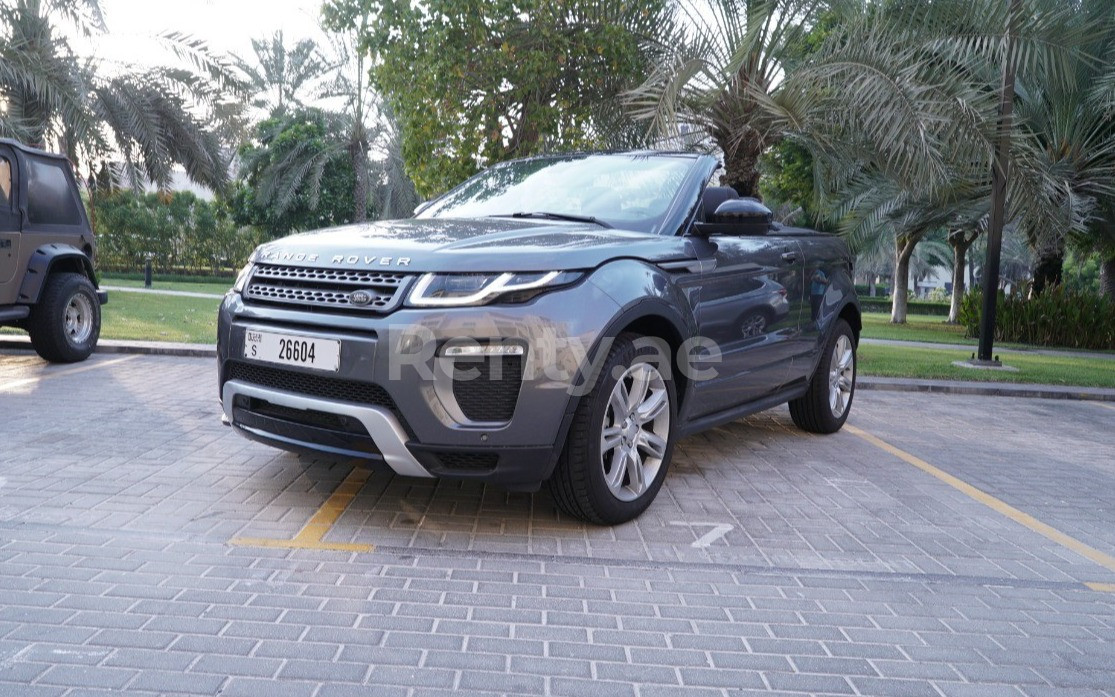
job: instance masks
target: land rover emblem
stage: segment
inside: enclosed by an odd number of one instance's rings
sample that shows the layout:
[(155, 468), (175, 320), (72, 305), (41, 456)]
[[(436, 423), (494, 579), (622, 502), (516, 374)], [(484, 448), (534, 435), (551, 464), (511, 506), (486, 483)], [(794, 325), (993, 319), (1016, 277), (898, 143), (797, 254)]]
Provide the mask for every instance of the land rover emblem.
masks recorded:
[(360, 306), (365, 306), (371, 303), (373, 299), (371, 293), (365, 290), (359, 290), (352, 292), (349, 296), (349, 300), (353, 305)]

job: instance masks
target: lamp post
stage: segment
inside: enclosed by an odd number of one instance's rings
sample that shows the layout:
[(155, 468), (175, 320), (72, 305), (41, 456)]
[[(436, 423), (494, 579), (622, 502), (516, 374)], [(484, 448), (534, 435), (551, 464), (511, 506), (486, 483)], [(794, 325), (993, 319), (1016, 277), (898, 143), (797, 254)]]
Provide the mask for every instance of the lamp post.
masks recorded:
[(991, 204), (983, 279), (983, 305), (979, 333), (978, 352), (974, 364), (998, 366), (999, 362), (993, 358), (993, 347), (996, 322), (996, 310), (999, 279), (1002, 235), (1005, 219), (1010, 147), (1016, 74), (1016, 49), (1019, 17), (1021, 10), (1021, 0), (1010, 0), (1001, 89), (1001, 97), (993, 158)]
[(145, 255), (144, 288), (151, 288), (152, 284), (152, 261), (155, 255), (153, 252), (147, 252)]

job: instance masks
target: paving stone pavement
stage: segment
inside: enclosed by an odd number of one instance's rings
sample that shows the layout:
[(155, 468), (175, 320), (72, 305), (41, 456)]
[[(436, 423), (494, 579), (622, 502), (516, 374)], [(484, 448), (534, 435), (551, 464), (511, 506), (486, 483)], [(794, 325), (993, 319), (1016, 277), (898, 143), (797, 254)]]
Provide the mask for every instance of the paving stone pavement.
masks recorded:
[[(295, 457), (240, 438), (220, 424), (213, 360), (149, 356), (96, 356), (80, 366), (48, 366), (26, 352), (0, 354), (0, 695), (170, 694), (237, 695), (436, 695), (440, 694), (653, 695), (841, 694), (1021, 697), (1115, 695), (1115, 592), (1094, 591), (1083, 584), (1115, 584), (1115, 572), (1036, 533), (848, 431), (822, 438), (797, 432), (783, 407), (680, 441), (666, 484), (654, 505), (635, 523), (609, 528), (587, 526), (556, 514), (548, 494), (512, 494), (473, 483), (415, 481), (374, 472), (324, 540), (374, 545), (368, 553), (233, 546), (231, 538), (292, 538), (353, 470), (353, 463)], [(849, 422), (1106, 555), (1115, 554), (1115, 411), (1108, 404), (861, 391)]]

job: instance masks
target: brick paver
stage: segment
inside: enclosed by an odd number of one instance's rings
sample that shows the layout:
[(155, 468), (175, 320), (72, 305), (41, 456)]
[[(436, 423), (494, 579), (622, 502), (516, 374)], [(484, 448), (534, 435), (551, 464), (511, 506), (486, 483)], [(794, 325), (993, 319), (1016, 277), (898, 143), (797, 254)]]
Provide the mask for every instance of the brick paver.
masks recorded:
[[(249, 442), (220, 425), (212, 360), (147, 357), (97, 368), (110, 358), (96, 355), (76, 373), (21, 353), (0, 358), (0, 694), (54, 695), (125, 691), (130, 694), (325, 695), (369, 694), (736, 695), (1115, 695), (1115, 594), (1087, 590), (1083, 582), (1115, 583), (1115, 573), (1019, 525), (848, 432), (822, 438), (797, 432), (782, 408), (682, 441), (660, 498), (638, 522), (614, 528), (591, 527), (558, 516), (546, 494), (513, 494), (469, 483), (413, 481), (376, 472), (325, 540), (376, 545), (372, 553), (235, 547), (227, 542), (237, 536), (291, 538), (351, 471), (351, 463), (298, 458)], [(851, 422), (1106, 554), (1115, 555), (1115, 411), (1090, 403), (860, 392)], [(717, 526), (732, 526), (705, 546), (693, 546)]]

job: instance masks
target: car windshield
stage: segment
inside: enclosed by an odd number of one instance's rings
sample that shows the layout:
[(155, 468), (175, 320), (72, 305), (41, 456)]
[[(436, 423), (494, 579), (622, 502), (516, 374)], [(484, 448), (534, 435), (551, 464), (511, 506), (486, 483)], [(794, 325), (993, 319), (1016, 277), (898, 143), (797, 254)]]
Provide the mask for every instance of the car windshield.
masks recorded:
[(470, 218), (481, 217), (520, 217), (591, 222), (607, 227), (647, 232), (656, 232), (694, 161), (688, 156), (617, 154), (567, 157), (534, 158), (497, 165), (475, 176), (437, 200), (417, 217), (423, 218), (438, 217)]

